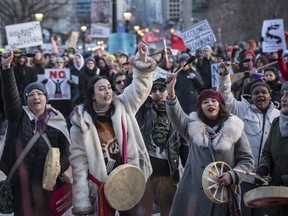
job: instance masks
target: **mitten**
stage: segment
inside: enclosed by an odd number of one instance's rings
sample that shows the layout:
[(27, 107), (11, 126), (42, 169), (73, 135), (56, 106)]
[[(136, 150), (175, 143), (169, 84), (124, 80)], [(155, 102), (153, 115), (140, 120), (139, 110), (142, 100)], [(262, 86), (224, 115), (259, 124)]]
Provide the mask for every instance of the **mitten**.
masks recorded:
[(283, 49), (279, 49), (277, 52), (279, 61), (281, 58), (282, 60), (283, 50)]
[(231, 54), (231, 58), (232, 60), (236, 57), (236, 53), (240, 50), (239, 49), (238, 47), (234, 47)]

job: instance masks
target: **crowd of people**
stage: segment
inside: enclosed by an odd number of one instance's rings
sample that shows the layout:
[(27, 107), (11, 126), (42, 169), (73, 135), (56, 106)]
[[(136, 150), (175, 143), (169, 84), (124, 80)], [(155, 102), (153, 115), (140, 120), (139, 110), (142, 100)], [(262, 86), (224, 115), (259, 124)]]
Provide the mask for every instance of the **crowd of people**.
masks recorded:
[[(171, 49), (151, 52), (146, 44), (139, 42), (135, 55), (130, 56), (122, 51), (112, 54), (97, 49), (97, 53), (83, 55), (70, 49), (60, 54), (44, 52), (38, 49), (34, 51), (35, 57), (14, 56), (22, 50), (14, 50), (2, 54), (0, 67), (1, 73), (0, 124), (9, 126), (0, 128), (0, 134), (6, 134), (3, 152), (0, 163), (0, 170), (7, 175), (19, 155), (31, 138), (38, 132), (39, 136), (12, 178), (14, 194), (14, 215), (54, 215), (49, 208), (50, 199), (57, 186), (57, 182), (52, 192), (42, 188), (42, 179), (45, 160), (49, 147), (41, 134), (45, 133), (53, 146), (60, 149), (61, 176), (71, 164), (73, 183), (73, 201), (72, 214), (77, 215), (113, 215), (117, 213), (121, 216), (146, 216), (158, 211), (164, 216), (188, 215), (279, 216), (288, 215), (288, 204), (274, 207), (248, 208), (243, 202), (243, 194), (266, 184), (270, 186), (288, 186), (287, 150), (288, 82), (288, 54), (281, 49), (272, 53), (263, 53), (255, 40), (248, 40), (225, 46), (212, 46), (208, 45), (192, 54), (189, 50), (176, 52), (175, 56)], [(126, 163), (135, 165), (143, 172), (146, 182), (146, 186), (142, 199), (131, 209), (120, 211), (102, 202), (100, 190), (111, 172), (120, 165)], [(217, 175), (216, 181), (219, 186), (226, 187), (229, 195), (229, 202), (222, 204), (213, 203), (203, 191), (202, 175), (206, 166), (217, 161), (226, 162), (232, 169)], [(49, 98), (47, 87), (48, 78), (43, 75), (48, 68), (70, 69), (70, 77), (65, 77), (71, 91), (71, 98), (63, 100)], [(218, 64), (219, 70), (217, 87), (212, 85), (212, 64)], [(271, 176), (271, 180), (267, 183), (246, 174), (251, 172), (263, 177)], [(155, 76), (157, 67), (165, 71), (167, 75)], [(232, 79), (232, 74), (241, 74), (237, 80)]]

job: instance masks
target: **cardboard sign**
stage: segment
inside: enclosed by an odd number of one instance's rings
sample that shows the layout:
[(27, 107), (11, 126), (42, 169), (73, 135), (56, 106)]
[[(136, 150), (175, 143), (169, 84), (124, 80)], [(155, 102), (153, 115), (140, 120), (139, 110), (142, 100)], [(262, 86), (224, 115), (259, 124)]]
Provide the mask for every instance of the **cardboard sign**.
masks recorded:
[(285, 36), (283, 19), (275, 19), (271, 20), (265, 20), (263, 23), (262, 31), (261, 35), (263, 40), (262, 42), (262, 46), (263, 52), (267, 53), (271, 52), (275, 52), (280, 49), (286, 50), (287, 49), (286, 45)]
[(74, 48), (75, 50), (78, 41), (79, 33), (80, 32), (72, 31), (69, 41), (69, 46), (67, 47), (72, 48)]
[(48, 92), (49, 100), (70, 100), (71, 98), (71, 88), (69, 84), (68, 85), (68, 81), (70, 78), (70, 69), (57, 69), (51, 68), (53, 69), (45, 69), (45, 77), (48, 78), (48, 82), (45, 85)]
[(170, 73), (171, 75), (171, 73), (165, 70), (160, 67), (157, 67), (153, 74), (153, 81), (154, 81), (159, 78), (163, 78), (167, 79), (166, 78)]
[(19, 48), (23, 48), (42, 45), (43, 44), (43, 40), (41, 27), (39, 21), (32, 21), (34, 22), (30, 22), (19, 24), (5, 26), (8, 44), (12, 49)]
[(214, 34), (207, 20), (202, 20), (189, 28), (181, 32), (181, 36), (187, 48), (191, 49), (191, 53), (207, 45), (211, 45), (215, 43), (216, 39)]

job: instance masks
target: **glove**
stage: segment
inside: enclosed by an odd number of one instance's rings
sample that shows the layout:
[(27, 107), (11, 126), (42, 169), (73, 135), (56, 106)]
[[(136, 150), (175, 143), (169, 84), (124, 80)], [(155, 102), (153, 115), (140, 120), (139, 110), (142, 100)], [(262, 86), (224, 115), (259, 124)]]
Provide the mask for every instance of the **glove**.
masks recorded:
[(193, 79), (197, 76), (193, 73), (190, 73), (187, 77), (189, 79)]
[(278, 59), (282, 59), (283, 51), (283, 49), (279, 49), (277, 52), (278, 56)]
[(231, 55), (231, 59), (234, 59), (236, 56), (236, 52), (240, 51), (239, 50), (239, 48), (237, 47), (233, 47), (233, 49)]
[(48, 81), (47, 77), (46, 79), (42, 80), (41, 83), (45, 85)]
[(67, 83), (71, 86), (75, 85), (74, 84), (73, 80), (68, 80)]

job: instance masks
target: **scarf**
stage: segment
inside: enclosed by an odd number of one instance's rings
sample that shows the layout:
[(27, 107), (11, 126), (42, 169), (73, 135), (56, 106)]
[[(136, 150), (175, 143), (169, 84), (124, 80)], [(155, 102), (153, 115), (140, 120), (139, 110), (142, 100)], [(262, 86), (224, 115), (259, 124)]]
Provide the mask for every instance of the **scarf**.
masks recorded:
[(36, 123), (36, 131), (39, 131), (40, 133), (44, 131), (47, 127), (48, 120), (49, 120), (53, 113), (53, 110), (51, 109), (46, 109), (43, 114), (38, 117)]
[(281, 134), (283, 137), (287, 137), (288, 135), (288, 115), (284, 114), (281, 110), (279, 120), (279, 126)]
[(227, 188), (228, 198), (228, 208), (226, 216), (242, 216), (241, 210), (239, 206), (239, 194), (238, 194), (232, 190), (231, 186), (229, 186), (225, 188)]

